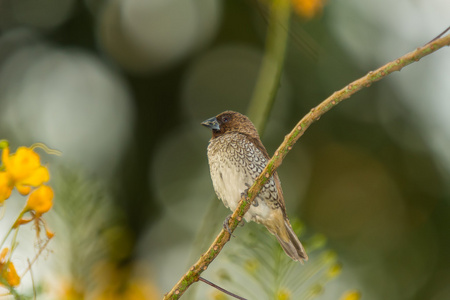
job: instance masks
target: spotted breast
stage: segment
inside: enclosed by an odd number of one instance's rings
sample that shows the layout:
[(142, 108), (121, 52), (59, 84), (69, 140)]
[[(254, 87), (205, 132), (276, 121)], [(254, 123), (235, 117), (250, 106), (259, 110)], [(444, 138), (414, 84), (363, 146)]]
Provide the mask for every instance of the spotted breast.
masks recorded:
[[(267, 160), (259, 149), (255, 147), (251, 141), (244, 135), (239, 133), (233, 133), (218, 137), (210, 141), (208, 148), (208, 158), (210, 166), (210, 171), (214, 189), (219, 198), (223, 201), (224, 205), (234, 211), (235, 210), (243, 192), (252, 185), (255, 180), (267, 164)], [(263, 186), (261, 191), (253, 202), (252, 205), (244, 217), (248, 221), (254, 221), (261, 224), (261, 219), (267, 219), (271, 211), (279, 206), (278, 201), (278, 192), (273, 177)]]

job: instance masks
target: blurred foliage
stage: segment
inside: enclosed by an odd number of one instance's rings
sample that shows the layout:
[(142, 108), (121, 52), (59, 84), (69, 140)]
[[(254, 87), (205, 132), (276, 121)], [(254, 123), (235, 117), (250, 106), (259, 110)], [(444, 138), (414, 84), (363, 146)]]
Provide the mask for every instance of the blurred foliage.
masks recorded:
[(60, 277), (56, 280), (58, 288), (48, 287), (55, 299), (151, 299), (158, 294), (157, 290), (148, 279), (144, 279), (144, 273), (138, 262), (131, 259), (134, 241), (134, 235), (124, 221), (124, 216), (113, 201), (111, 196), (102, 183), (87, 179), (72, 170), (59, 170), (56, 181), (58, 188), (57, 198), (61, 200), (55, 205), (58, 216), (57, 225), (59, 237), (54, 260)]
[[(238, 245), (226, 251), (215, 262), (216, 271), (214, 277), (221, 287), (227, 287), (238, 295), (248, 299), (313, 299), (320, 295), (329, 281), (335, 279), (341, 272), (341, 266), (337, 261), (336, 253), (326, 248), (326, 237), (319, 235), (314, 235), (305, 240), (304, 227), (297, 222), (293, 222), (295, 230), (305, 245), (310, 260), (303, 265), (290, 259), (282, 250), (275, 239), (270, 236), (264, 227), (251, 223), (245, 226), (250, 227), (234, 241)], [(217, 290), (210, 289), (198, 292), (195, 298), (216, 299)]]

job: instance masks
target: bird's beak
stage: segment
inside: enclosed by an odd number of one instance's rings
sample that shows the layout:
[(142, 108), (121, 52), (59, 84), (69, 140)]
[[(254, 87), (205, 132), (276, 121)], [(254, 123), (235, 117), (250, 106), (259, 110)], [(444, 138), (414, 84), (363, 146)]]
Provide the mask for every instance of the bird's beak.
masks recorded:
[(204, 126), (209, 128), (213, 130), (220, 130), (220, 126), (216, 118), (217, 117), (213, 117), (209, 119), (208, 119), (201, 123)]

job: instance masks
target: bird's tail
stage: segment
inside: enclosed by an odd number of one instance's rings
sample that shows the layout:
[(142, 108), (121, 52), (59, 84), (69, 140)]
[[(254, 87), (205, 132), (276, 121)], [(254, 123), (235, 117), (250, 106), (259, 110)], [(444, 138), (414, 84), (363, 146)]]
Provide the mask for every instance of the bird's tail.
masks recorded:
[(283, 222), (279, 222), (278, 226), (266, 226), (269, 231), (276, 236), (276, 237), (286, 254), (294, 260), (303, 263), (303, 261), (307, 261), (308, 257), (302, 245), (297, 236), (293, 230), (287, 218), (283, 218)]

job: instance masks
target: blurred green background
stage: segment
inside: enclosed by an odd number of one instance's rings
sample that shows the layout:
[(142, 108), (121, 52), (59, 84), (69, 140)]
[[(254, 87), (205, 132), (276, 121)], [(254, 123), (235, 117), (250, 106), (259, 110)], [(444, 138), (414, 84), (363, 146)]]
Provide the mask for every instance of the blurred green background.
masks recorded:
[[(41, 142), (63, 153), (61, 157), (42, 155), (52, 170), (52, 184), (56, 192), (55, 209), (46, 215), (56, 236), (50, 245), (51, 251), (33, 267), (35, 283), (42, 299), (159, 299), (173, 286), (217, 234), (228, 211), (215, 197), (207, 165), (206, 147), (211, 134), (199, 123), (227, 109), (245, 113), (254, 89), (265, 48), (265, 40), (270, 1), (218, 0), (123, 0), (1, 0), (0, 5), (0, 138), (10, 140), (13, 152), (16, 146)], [(306, 235), (322, 234), (327, 240), (326, 249), (333, 249), (342, 265), (342, 274), (318, 293), (317, 299), (336, 299), (347, 290), (360, 290), (363, 299), (450, 299), (450, 91), (450, 56), (448, 48), (441, 50), (364, 90), (326, 114), (307, 131), (279, 168), (290, 219), (303, 221)], [(286, 55), (280, 86), (262, 139), (269, 153), (273, 152), (300, 118), (333, 92), (370, 71), (426, 43), (448, 26), (449, 0), (337, 0), (329, 2), (311, 20), (293, 12)], [(243, 243), (253, 226), (246, 225), (235, 232), (236, 237), (225, 247), (223, 256)], [(193, 299), (226, 299), (201, 283), (201, 288), (185, 296)], [(24, 234), (17, 261), (33, 256), (32, 233)], [(3, 223), (21, 207), (10, 200), (1, 224), (1, 233), (9, 227)], [(222, 259), (212, 264), (204, 276), (212, 280), (226, 260)], [(32, 280), (24, 278), (19, 292), (32, 296)], [(230, 283), (224, 287), (245, 297), (249, 292)], [(273, 239), (267, 232), (262, 238)], [(314, 254), (308, 264), (314, 264)]]

